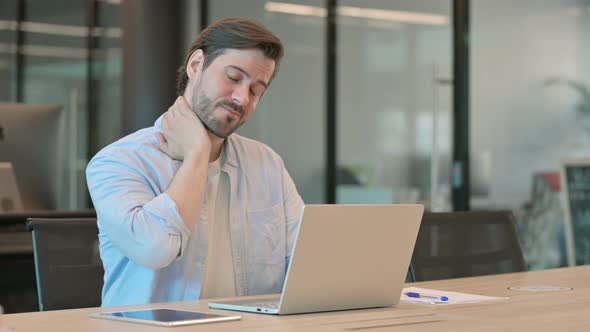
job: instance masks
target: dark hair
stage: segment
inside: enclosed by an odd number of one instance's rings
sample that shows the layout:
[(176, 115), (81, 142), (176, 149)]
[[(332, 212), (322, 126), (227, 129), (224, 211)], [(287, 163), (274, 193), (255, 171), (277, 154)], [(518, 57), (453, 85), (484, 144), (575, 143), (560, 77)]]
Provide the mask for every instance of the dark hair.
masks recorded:
[(186, 73), (186, 67), (191, 56), (196, 50), (201, 49), (204, 53), (204, 58), (203, 69), (206, 69), (213, 60), (227, 49), (259, 49), (269, 58), (275, 61), (275, 68), (271, 80), (275, 75), (278, 69), (280, 61), (284, 53), (282, 44), (279, 38), (267, 29), (261, 24), (254, 20), (242, 18), (225, 18), (210, 25), (200, 33), (198, 37), (191, 46), (188, 52), (184, 64), (178, 69), (177, 84), (177, 93), (179, 96), (184, 94), (188, 81), (188, 77)]

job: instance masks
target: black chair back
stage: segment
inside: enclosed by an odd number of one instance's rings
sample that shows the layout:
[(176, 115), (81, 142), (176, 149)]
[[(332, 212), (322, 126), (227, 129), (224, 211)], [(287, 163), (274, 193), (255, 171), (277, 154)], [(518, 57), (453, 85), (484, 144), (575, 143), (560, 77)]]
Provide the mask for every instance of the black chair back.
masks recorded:
[(91, 209), (73, 211), (67, 210), (28, 211), (17, 213), (0, 213), (0, 303), (3, 307), (5, 313), (15, 313), (35, 311), (39, 311), (35, 273), (32, 239), (31, 233), (27, 229), (27, 219), (32, 218), (96, 218), (96, 211)]
[(27, 224), (32, 233), (35, 267), (40, 311), (92, 307), (100, 306), (104, 272), (98, 249), (98, 231), (96, 218), (56, 219), (42, 219), (30, 218)]
[(509, 211), (469, 211), (471, 212), (425, 213), (423, 218), (412, 258), (412, 267), (415, 281), (422, 281), (475, 276), (523, 271), (525, 270), (525, 264), (515, 225), (513, 214)]

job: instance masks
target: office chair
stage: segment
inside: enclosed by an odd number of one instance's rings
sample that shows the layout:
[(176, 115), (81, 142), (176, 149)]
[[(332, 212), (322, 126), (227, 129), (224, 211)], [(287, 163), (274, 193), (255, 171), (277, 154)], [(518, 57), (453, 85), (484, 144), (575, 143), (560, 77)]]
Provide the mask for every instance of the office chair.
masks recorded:
[(425, 213), (421, 224), (412, 259), (411, 272), (415, 281), (423, 281), (525, 271), (525, 264), (512, 213), (508, 211), (474, 211), (472, 212)]
[(48, 219), (32, 218), (27, 221), (28, 228), (32, 233), (35, 267), (40, 311), (100, 306), (104, 272), (98, 249), (98, 230), (95, 218), (59, 219)]
[(92, 209), (85, 210), (70, 211), (60, 210), (30, 211), (7, 213), (0, 213), (0, 303), (3, 307), (5, 313), (13, 313), (39, 311), (35, 273), (32, 239), (31, 233), (27, 229), (27, 218), (96, 218), (96, 212)]

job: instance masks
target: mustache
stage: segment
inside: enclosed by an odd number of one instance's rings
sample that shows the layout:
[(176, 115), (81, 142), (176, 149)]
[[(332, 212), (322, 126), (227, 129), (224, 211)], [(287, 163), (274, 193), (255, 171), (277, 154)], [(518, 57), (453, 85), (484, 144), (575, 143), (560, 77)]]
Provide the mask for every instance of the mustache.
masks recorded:
[(220, 106), (228, 108), (236, 112), (242, 116), (243, 116), (244, 112), (243, 107), (240, 105), (235, 103), (231, 100), (223, 100), (219, 102), (218, 101), (217, 106)]

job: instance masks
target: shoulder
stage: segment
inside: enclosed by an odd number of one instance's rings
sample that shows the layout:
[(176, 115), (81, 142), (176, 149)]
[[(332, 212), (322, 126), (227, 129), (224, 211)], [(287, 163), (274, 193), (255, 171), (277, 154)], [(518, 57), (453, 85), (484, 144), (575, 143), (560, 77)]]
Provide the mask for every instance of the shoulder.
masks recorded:
[(160, 157), (164, 154), (159, 150), (153, 126), (148, 128), (145, 128), (126, 136), (114, 142), (100, 150), (90, 161), (88, 165), (89, 170), (101, 161), (116, 161), (123, 164), (131, 164), (147, 160), (153, 160), (153, 157)]

